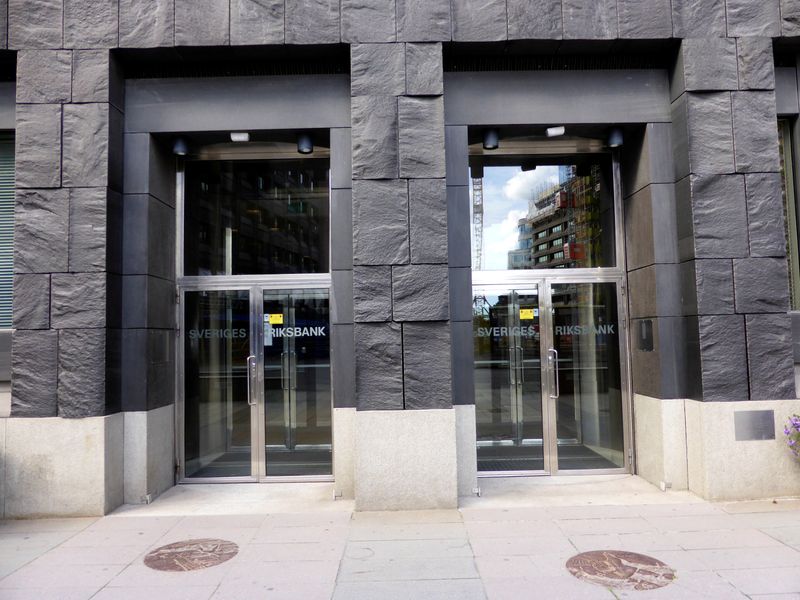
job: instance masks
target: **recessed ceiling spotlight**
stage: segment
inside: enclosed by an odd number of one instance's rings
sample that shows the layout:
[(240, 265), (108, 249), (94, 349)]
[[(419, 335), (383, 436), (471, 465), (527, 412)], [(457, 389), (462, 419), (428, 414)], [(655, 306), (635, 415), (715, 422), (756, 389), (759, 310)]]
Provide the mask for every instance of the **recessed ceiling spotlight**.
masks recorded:
[(553, 126), (555, 127), (550, 127), (546, 129), (546, 133), (547, 137), (554, 137), (563, 136), (565, 133), (565, 126)]
[(496, 150), (499, 146), (499, 133), (497, 129), (489, 129), (484, 131), (483, 138), (483, 148), (486, 150)]
[(250, 142), (250, 134), (247, 132), (231, 132), (230, 135), (231, 141), (239, 143), (246, 142)]
[(306, 133), (302, 133), (297, 136), (297, 149), (298, 153), (303, 154), (309, 154), (313, 153), (314, 149), (313, 141), (310, 134)]

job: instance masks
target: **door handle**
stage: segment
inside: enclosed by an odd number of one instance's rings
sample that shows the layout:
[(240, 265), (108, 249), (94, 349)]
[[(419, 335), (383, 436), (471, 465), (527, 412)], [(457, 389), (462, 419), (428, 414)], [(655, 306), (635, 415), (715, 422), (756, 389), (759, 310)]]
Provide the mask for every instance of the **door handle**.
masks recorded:
[(559, 374), (558, 355), (558, 351), (551, 347), (548, 351), (548, 360), (554, 364), (554, 373), (555, 395), (550, 394), (551, 399), (557, 399), (560, 397)]
[(513, 359), (515, 352), (516, 348), (509, 348), (508, 368), (509, 376), (509, 382), (510, 386), (514, 386), (517, 384), (516, 377), (516, 367), (512, 367), (513, 363)]
[(292, 350), (289, 354), (289, 389), (293, 390), (297, 390), (297, 376), (296, 372), (297, 368), (297, 362), (296, 353)]
[(518, 354), (519, 358), (518, 363), (519, 375), (518, 379), (519, 383), (525, 383), (524, 366), (524, 348), (521, 346), (517, 346)]
[(282, 390), (288, 390), (288, 367), (286, 363), (288, 356), (288, 352), (284, 351), (281, 355), (280, 359), (281, 363), (280, 367), (281, 387)]
[(251, 355), (247, 357), (247, 392), (248, 404), (253, 407), (256, 403), (253, 396), (253, 386), (252, 382), (257, 381), (257, 359), (255, 355)]

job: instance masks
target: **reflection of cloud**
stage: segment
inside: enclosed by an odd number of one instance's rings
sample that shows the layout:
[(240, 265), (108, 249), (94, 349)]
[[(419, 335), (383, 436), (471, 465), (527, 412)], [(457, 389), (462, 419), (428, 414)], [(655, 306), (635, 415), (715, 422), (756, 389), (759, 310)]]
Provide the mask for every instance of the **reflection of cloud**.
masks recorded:
[(517, 173), (505, 183), (503, 190), (506, 196), (518, 202), (523, 202), (527, 203), (532, 197), (535, 192), (544, 187), (549, 187), (558, 184), (558, 167), (540, 167), (531, 171), (521, 171)]
[(508, 252), (516, 248), (518, 233), (518, 221), (526, 216), (527, 211), (519, 210), (511, 210), (503, 221), (484, 227), (483, 244), (483, 269), (489, 270), (508, 269)]

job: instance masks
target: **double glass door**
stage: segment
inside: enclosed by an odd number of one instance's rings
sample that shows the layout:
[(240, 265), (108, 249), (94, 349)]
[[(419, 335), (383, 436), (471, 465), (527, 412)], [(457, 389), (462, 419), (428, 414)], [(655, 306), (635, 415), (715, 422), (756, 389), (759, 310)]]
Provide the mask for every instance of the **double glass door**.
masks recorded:
[(618, 313), (620, 285), (619, 281), (587, 282), (544, 279), (516, 286), (490, 285), (473, 287), (473, 316), (478, 472), (498, 474), (548, 473), (622, 469), (626, 467), (625, 459), (623, 362)]
[(232, 478), (251, 480), (299, 476), (329, 478), (332, 472), (331, 438), (332, 424), (330, 365), (329, 289), (325, 288), (297, 289), (270, 289), (254, 286), (241, 289), (186, 289), (182, 294), (183, 394), (183, 479)]

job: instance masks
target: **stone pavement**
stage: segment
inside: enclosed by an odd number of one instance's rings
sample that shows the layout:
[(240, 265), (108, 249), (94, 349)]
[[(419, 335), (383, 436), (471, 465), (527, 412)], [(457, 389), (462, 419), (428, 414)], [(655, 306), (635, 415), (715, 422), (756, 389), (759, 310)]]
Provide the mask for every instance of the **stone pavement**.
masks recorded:
[[(124, 506), (109, 517), (0, 522), (0, 599), (193, 600), (198, 599), (387, 600), (582, 598), (770, 599), (800, 598), (800, 500), (787, 500), (711, 505), (686, 492), (663, 493), (635, 476), (481, 479), (482, 497), (465, 499), (459, 510), (353, 514), (351, 502), (331, 500), (331, 484), (211, 485), (178, 486), (148, 506)], [(652, 591), (610, 589), (574, 578), (564, 566), (571, 555), (590, 550), (631, 550), (659, 559), (677, 571), (675, 582)], [(238, 544), (239, 554), (224, 563), (195, 571), (165, 572), (147, 568), (142, 559), (151, 550), (175, 541), (215, 537)]]

